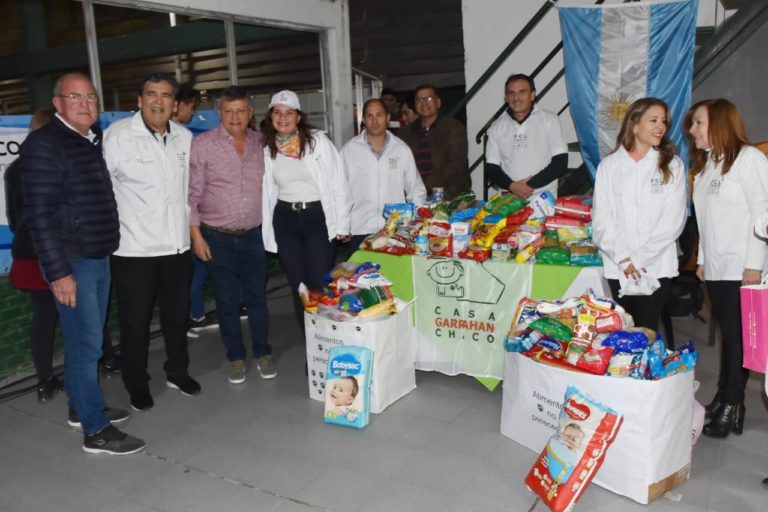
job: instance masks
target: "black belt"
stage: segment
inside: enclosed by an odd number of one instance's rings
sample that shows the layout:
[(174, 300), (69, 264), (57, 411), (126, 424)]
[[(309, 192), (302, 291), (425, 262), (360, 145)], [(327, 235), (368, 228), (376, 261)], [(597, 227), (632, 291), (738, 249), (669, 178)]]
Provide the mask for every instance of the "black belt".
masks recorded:
[(241, 236), (246, 234), (256, 228), (244, 229), (231, 229), (211, 226), (203, 223), (201, 223), (199, 227), (209, 230), (226, 234), (236, 236)]
[(321, 207), (321, 201), (301, 202), (289, 202), (281, 200), (278, 200), (278, 204), (289, 207), (294, 211), (301, 211), (317, 207)]

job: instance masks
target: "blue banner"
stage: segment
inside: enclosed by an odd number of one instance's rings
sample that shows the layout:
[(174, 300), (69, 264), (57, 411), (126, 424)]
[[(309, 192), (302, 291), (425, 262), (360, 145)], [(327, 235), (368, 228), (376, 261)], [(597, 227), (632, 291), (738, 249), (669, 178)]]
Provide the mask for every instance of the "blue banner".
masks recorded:
[(687, 161), (687, 145), (682, 126), (683, 117), (691, 102), (691, 86), (698, 0), (685, 0), (668, 2), (645, 2), (583, 7), (559, 7), (563, 45), (566, 83), (571, 112), (579, 141), (583, 158), (593, 178), (600, 160), (615, 149), (617, 135), (627, 108), (635, 100), (649, 96), (664, 100), (669, 105), (672, 122), (670, 136), (683, 160)]
[[(18, 155), (20, 147), (27, 135), (32, 115), (5, 115), (0, 117), (0, 176), (4, 176), (5, 169)], [(13, 236), (7, 224), (5, 201), (4, 181), (0, 181), (0, 275), (4, 275), (9, 272), (12, 260), (10, 250)], [(202, 110), (196, 112), (193, 118), (187, 126), (195, 135), (219, 125), (219, 116), (217, 110)], [(100, 126), (104, 130), (112, 123), (123, 118), (131, 116), (133, 112), (101, 112), (99, 119)]]

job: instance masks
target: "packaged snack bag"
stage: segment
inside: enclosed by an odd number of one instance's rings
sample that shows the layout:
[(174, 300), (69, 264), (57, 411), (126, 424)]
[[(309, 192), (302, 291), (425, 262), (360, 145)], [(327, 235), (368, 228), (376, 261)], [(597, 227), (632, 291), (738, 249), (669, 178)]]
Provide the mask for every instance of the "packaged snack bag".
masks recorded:
[(483, 208), (486, 212), (500, 215), (505, 217), (514, 213), (523, 208), (528, 202), (510, 193), (502, 193), (495, 195), (487, 202)]
[(428, 232), (428, 242), (431, 255), (436, 256), (443, 256), (450, 257), (453, 255), (452, 248), (452, 241), (450, 224), (446, 221), (433, 220), (429, 223)]
[(554, 319), (547, 317), (543, 317), (532, 322), (529, 326), (531, 329), (536, 330), (548, 336), (566, 343), (570, 341), (572, 336), (571, 329)]
[(542, 264), (565, 265), (570, 265), (570, 253), (567, 248), (557, 247), (542, 247), (536, 254), (536, 262)]
[(589, 222), (591, 220), (592, 198), (588, 196), (563, 196), (556, 199), (555, 210), (558, 215), (569, 217)]
[(532, 218), (542, 218), (550, 216), (555, 213), (555, 197), (548, 191), (544, 191), (535, 196), (531, 196), (529, 204), (533, 210)]
[(488, 260), (491, 256), (492, 251), (491, 248), (481, 247), (475, 246), (471, 244), (457, 255), (463, 259), (468, 259), (476, 261), (481, 262)]
[(510, 261), (513, 257), (514, 250), (513, 245), (507, 242), (494, 242), (492, 248), (491, 258), (495, 261)]
[(569, 217), (558, 215), (553, 216), (548, 216), (546, 219), (544, 224), (546, 229), (555, 229), (555, 230), (563, 228), (576, 227), (581, 228), (585, 227), (585, 222), (580, 220)]
[(623, 415), (601, 404), (591, 397), (581, 392), (573, 386), (567, 387), (559, 419), (557, 434), (550, 439), (525, 479), (525, 485), (530, 490), (554, 512), (563, 512), (570, 509), (583, 493), (603, 463), (607, 450), (616, 438), (623, 421)]
[(452, 245), (453, 255), (456, 256), (469, 246), (471, 231), (471, 224), (468, 222), (453, 222), (451, 225)]
[(415, 213), (415, 205), (412, 203), (386, 203), (383, 208), (382, 214), (385, 219), (389, 219), (394, 212), (398, 212), (398, 224), (406, 224), (413, 220)]
[(518, 225), (523, 224), (533, 213), (533, 209), (529, 206), (525, 206), (523, 209), (513, 214), (507, 216), (507, 226)]
[(543, 244), (543, 238), (539, 238), (539, 239), (531, 243), (519, 250), (515, 257), (515, 261), (518, 263), (524, 263), (533, 257), (539, 250)]
[(571, 265), (580, 266), (602, 266), (602, 260), (598, 252), (597, 246), (592, 242), (584, 240), (586, 241), (575, 242), (568, 245), (571, 253)]
[(373, 353), (370, 349), (364, 347), (344, 346), (335, 346), (330, 349), (326, 377), (326, 390), (324, 422), (358, 428), (363, 428), (368, 424), (370, 411), (370, 384)]

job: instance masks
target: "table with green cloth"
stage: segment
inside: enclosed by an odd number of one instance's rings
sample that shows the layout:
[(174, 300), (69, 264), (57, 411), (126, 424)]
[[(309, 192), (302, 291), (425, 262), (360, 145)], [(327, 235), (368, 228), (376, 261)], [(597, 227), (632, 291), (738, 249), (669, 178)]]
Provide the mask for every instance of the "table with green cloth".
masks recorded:
[(526, 296), (542, 300), (552, 300), (581, 295), (591, 288), (599, 296), (611, 296), (601, 267), (584, 267), (489, 261), (479, 262), (463, 259), (435, 258), (416, 256), (398, 256), (361, 250), (354, 253), (349, 260), (355, 262), (371, 261), (381, 265), (381, 273), (391, 281), (393, 294), (405, 301), (415, 299), (413, 321), (417, 341), (416, 368), (420, 370), (437, 371), (449, 375), (466, 374), (475, 377), (487, 387), (492, 390), (503, 377), (504, 342), (520, 299)]

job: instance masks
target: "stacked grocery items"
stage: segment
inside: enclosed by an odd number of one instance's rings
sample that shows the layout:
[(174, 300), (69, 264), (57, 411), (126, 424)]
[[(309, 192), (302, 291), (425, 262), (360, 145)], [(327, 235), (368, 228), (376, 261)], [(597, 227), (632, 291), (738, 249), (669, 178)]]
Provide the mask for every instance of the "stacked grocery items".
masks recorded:
[(560, 301), (539, 301), (524, 297), (519, 303), (505, 345), (507, 351), (518, 352), (539, 362), (550, 365), (593, 374), (640, 379), (659, 379), (678, 373), (692, 371), (699, 356), (691, 340), (676, 351), (668, 351), (662, 337), (650, 329), (635, 327), (632, 317), (620, 306), (610, 299), (596, 298), (591, 291), (585, 295)]
[(409, 254), (465, 258), (477, 261), (509, 261), (588, 266), (601, 264), (597, 248), (591, 240), (591, 198), (586, 196), (571, 196), (555, 199), (550, 192), (542, 192), (529, 201), (508, 193), (497, 194), (487, 202), (477, 200), (473, 191), (468, 191), (460, 194), (450, 202), (433, 198), (426, 205), (402, 204), (387, 204), (382, 212), (386, 221), (383, 229), (367, 238), (362, 245), (364, 249), (398, 255)]
[(390, 289), (392, 283), (379, 273), (380, 265), (375, 263), (367, 262), (359, 263), (343, 262), (336, 265), (326, 277), (328, 284), (323, 290), (309, 290), (302, 284), (299, 289), (300, 295), (306, 311), (339, 321), (349, 320), (354, 318), (363, 319), (371, 319), (397, 312), (396, 300)]

